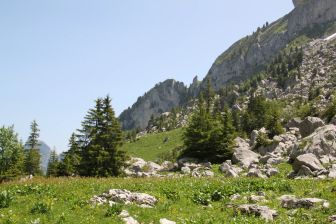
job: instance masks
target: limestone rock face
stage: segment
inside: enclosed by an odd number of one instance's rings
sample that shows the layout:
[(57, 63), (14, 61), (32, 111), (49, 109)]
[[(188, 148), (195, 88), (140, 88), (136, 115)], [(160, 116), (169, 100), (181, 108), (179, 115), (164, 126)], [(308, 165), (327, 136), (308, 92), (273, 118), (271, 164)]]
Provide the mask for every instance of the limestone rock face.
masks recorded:
[(306, 3), (308, 1), (306, 0), (293, 0), (293, 3), (295, 7), (301, 6), (302, 5)]
[(325, 125), (323, 121), (323, 120), (319, 119), (321, 118), (315, 117), (308, 117), (302, 121), (299, 126), (300, 131), (301, 135), (303, 138), (308, 136), (313, 133), (316, 129)]
[(158, 84), (153, 88), (142, 96), (138, 98), (137, 102), (130, 108), (121, 113), (119, 118), (122, 124), (123, 129), (130, 130), (128, 129), (139, 128), (143, 131), (147, 126), (149, 120), (153, 114), (155, 118), (163, 113), (171, 111), (171, 109), (182, 104), (185, 100), (187, 93), (188, 89), (182, 82), (178, 82), (174, 80), (170, 79)]
[[(308, 153), (312, 153), (320, 159), (323, 159), (326, 163), (331, 162), (336, 160), (336, 126), (331, 124), (332, 125), (327, 125), (319, 128), (313, 133), (309, 136), (303, 139), (296, 144), (290, 156), (293, 161), (297, 156)], [(330, 160), (326, 162), (325, 160)]]
[(300, 35), (300, 32), (317, 24), (319, 25), (336, 20), (336, 0), (292, 0), (295, 6), (294, 10), (287, 15), (253, 34), (242, 39), (234, 44), (226, 51), (216, 59), (209, 71), (205, 80), (202, 82), (201, 87), (206, 87), (206, 79), (210, 79), (216, 90), (218, 90), (227, 83), (233, 81), (240, 81), (246, 79), (252, 75), (254, 75), (260, 66), (263, 66), (270, 62), (270, 60), (291, 41)]

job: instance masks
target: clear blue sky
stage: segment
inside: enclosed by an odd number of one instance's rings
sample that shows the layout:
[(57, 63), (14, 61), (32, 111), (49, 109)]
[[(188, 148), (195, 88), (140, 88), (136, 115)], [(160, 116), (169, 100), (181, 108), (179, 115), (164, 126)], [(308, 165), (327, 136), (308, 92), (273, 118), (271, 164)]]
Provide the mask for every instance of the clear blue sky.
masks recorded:
[(230, 0), (68, 0), (2, 0), (0, 4), (0, 94), (0, 125), (13, 125), (24, 142), (28, 136), (30, 122), (36, 118), (41, 130), (41, 139), (51, 146), (55, 146), (60, 151), (66, 150), (69, 135), (80, 126), (80, 122), (97, 97), (109, 94), (113, 100), (113, 106), (118, 114), (124, 109), (133, 104), (139, 96), (159, 82), (171, 78), (182, 81), (189, 85), (196, 74), (203, 79), (216, 57), (237, 40), (251, 33), (267, 21), (272, 22), (289, 12), (293, 9), (292, 0)]

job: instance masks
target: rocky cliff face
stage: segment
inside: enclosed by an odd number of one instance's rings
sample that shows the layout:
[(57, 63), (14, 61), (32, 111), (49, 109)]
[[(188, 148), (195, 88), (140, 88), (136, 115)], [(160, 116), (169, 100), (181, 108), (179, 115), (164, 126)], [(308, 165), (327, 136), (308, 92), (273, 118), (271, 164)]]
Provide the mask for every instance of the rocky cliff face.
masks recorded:
[[(237, 42), (221, 55), (220, 55), (212, 66), (207, 75), (206, 79), (209, 78), (212, 82), (216, 90), (220, 89), (225, 83), (243, 80), (255, 74), (262, 68), (289, 43), (308, 29), (312, 28), (317, 25), (321, 26), (331, 21), (336, 21), (336, 0), (293, 0), (294, 5), (296, 6), (294, 10), (284, 17), (271, 24), (258, 29), (254, 34), (246, 37)], [(201, 86), (205, 85), (204, 80)]]
[(279, 52), (289, 46), (301, 46), (317, 38), (322, 38), (336, 31), (336, 0), (293, 0), (294, 10), (282, 18), (270, 24), (265, 24), (262, 28), (258, 28), (256, 32), (240, 40), (234, 44), (226, 51), (215, 60), (206, 77), (201, 83), (195, 78), (191, 86), (187, 89), (184, 84), (173, 80), (168, 80), (159, 84), (142, 97), (130, 108), (125, 111), (119, 116), (124, 129), (129, 129), (136, 128), (145, 129), (150, 119), (151, 115), (158, 116), (163, 112), (169, 111), (174, 107), (183, 105), (186, 99), (196, 97), (200, 91), (206, 86), (206, 80), (210, 79), (215, 90), (219, 90), (227, 84), (233, 82), (239, 82), (247, 79), (261, 71), (268, 65)]
[(135, 128), (139, 128), (142, 130), (146, 128), (151, 117), (153, 114), (155, 118), (165, 112), (171, 111), (171, 109), (182, 104), (186, 99), (188, 89), (182, 82), (178, 82), (174, 80), (170, 79), (158, 84), (148, 92), (143, 95), (143, 96), (138, 98), (137, 102), (130, 108), (129, 108), (122, 113), (119, 118), (122, 124), (123, 129), (127, 130)]

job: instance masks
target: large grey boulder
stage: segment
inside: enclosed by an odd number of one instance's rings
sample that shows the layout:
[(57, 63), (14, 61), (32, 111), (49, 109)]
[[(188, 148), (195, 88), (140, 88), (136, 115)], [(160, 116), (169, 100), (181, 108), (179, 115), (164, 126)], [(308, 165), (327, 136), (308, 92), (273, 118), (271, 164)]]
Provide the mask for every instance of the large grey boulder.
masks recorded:
[(141, 207), (154, 207), (158, 200), (155, 197), (145, 193), (131, 192), (127, 190), (119, 189), (110, 189), (110, 190), (106, 192), (99, 196), (95, 196), (90, 199), (91, 203), (101, 205), (101, 204), (110, 203), (108, 204), (119, 203), (129, 204), (133, 203), (138, 205)]
[(278, 215), (277, 212), (278, 211), (273, 210), (266, 206), (261, 206), (254, 204), (244, 204), (237, 207), (243, 213), (251, 215), (259, 216), (266, 221), (271, 221)]
[(219, 168), (221, 172), (225, 174), (226, 177), (238, 177), (239, 173), (242, 172), (242, 169), (238, 167), (232, 165), (231, 161), (229, 160), (225, 162), (219, 167)]
[(333, 164), (331, 168), (330, 167), (328, 177), (332, 179), (336, 179), (336, 164)]
[(319, 171), (324, 169), (324, 168), (318, 159), (314, 154), (310, 153), (306, 154), (304, 154), (297, 157), (294, 162), (293, 165), (293, 170), (298, 173), (302, 166), (306, 166), (307, 167), (312, 171)]
[(244, 148), (236, 148), (233, 155), (232, 160), (233, 163), (241, 165), (246, 168), (250, 166), (253, 163), (258, 163), (259, 161), (259, 155), (256, 153), (248, 149)]
[(325, 160), (326, 157), (329, 158), (330, 162), (334, 161), (336, 157), (336, 126), (331, 124), (319, 128), (313, 133), (309, 136), (305, 138), (300, 140), (295, 146), (290, 156), (291, 160), (294, 160), (298, 156), (302, 154), (311, 153), (315, 155), (320, 159), (322, 158)]
[(317, 117), (307, 117), (300, 123), (299, 127), (301, 135), (304, 138), (308, 136), (313, 133), (316, 129), (325, 125), (324, 121)]
[(284, 208), (291, 209), (304, 208), (308, 209), (320, 207), (321, 208), (327, 208), (329, 207), (329, 203), (327, 200), (316, 198), (303, 198), (299, 199), (297, 198), (293, 195), (284, 195), (279, 198), (281, 202), (281, 206)]
[(286, 125), (287, 128), (299, 128), (302, 121), (300, 118), (292, 118), (294, 119), (290, 119)]

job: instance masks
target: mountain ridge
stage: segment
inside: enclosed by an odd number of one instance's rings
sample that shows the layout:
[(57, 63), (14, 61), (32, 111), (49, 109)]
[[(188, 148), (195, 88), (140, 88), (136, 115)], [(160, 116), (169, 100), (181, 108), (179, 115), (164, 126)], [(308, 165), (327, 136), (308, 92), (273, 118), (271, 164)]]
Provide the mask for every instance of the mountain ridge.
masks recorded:
[[(332, 31), (336, 31), (336, 1), (332, 0), (293, 0), (294, 9), (283, 17), (270, 24), (266, 23), (262, 28), (258, 28), (256, 32), (239, 40), (232, 45), (215, 60), (205, 78), (200, 82), (196, 79), (190, 87), (184, 91), (178, 98), (188, 99), (196, 97), (200, 91), (206, 87), (207, 80), (211, 81), (213, 88), (217, 91), (229, 84), (238, 84), (257, 74), (264, 69), (278, 54), (282, 50), (290, 44), (293, 45), (301, 46), (315, 38), (323, 38), (332, 33)], [(120, 117), (124, 129), (130, 129), (139, 128), (144, 130), (151, 116), (157, 117), (161, 114), (157, 111), (153, 113), (153, 110), (142, 110), (142, 117), (139, 113), (133, 112), (145, 107), (138, 100), (132, 107), (122, 113)], [(182, 100), (173, 104), (168, 107), (164, 107), (164, 101), (161, 101), (161, 105), (155, 110), (162, 109), (167, 109), (159, 112), (168, 112), (174, 107), (178, 107), (185, 106), (186, 100)], [(332, 30), (328, 34), (328, 29)], [(137, 114), (137, 116), (132, 116), (132, 114)]]

